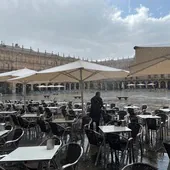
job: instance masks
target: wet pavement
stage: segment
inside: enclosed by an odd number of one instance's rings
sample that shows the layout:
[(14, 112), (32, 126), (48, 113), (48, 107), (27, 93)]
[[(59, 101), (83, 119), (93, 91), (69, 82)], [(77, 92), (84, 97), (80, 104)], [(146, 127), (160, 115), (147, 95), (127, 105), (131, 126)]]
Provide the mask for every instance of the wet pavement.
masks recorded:
[[(101, 92), (103, 100), (110, 103), (116, 103), (117, 106), (121, 108), (125, 105), (129, 104), (133, 104), (139, 106), (144, 105), (142, 104), (146, 104), (150, 107), (148, 109), (151, 111), (158, 109), (163, 106), (170, 106), (170, 91), (159, 90), (155, 91), (143, 90), (133, 91), (128, 90), (124, 91), (115, 91), (107, 92), (105, 91)], [(156, 167), (160, 170), (170, 170), (170, 167), (169, 158), (164, 149), (162, 143), (159, 143), (154, 150), (149, 150), (148, 152), (148, 147), (149, 146), (145, 145), (145, 149), (144, 156), (142, 162), (145, 162), (151, 164)], [(89, 156), (85, 159), (87, 160), (82, 159), (79, 165), (79, 170), (103, 170), (103, 162), (100, 163), (96, 166), (94, 166), (94, 162), (92, 158)], [(51, 94), (49, 99), (54, 99), (55, 97), (57, 101), (64, 101), (62, 100), (71, 101), (78, 101), (74, 99), (73, 98), (74, 93), (72, 94), (63, 94), (55, 95)], [(41, 100), (45, 100), (44, 99), (43, 95), (37, 94), (33, 94), (35, 95), (31, 95), (27, 96), (27, 99)], [(86, 102), (90, 100), (90, 99), (94, 94), (94, 92), (86, 92), (84, 97)], [(12, 95), (14, 96), (3, 96), (3, 100), (8, 99), (22, 99), (22, 96), (16, 96)], [(129, 97), (127, 101), (123, 100), (123, 98), (120, 102), (117, 98), (117, 96), (125, 96)], [(30, 144), (28, 145), (37, 144), (37, 141), (33, 141), (28, 143)], [(22, 140), (21, 145), (29, 144)], [(169, 129), (169, 133), (167, 141), (170, 141), (170, 131)], [(112, 169), (114, 170), (115, 168), (107, 166), (109, 167), (106, 169)]]

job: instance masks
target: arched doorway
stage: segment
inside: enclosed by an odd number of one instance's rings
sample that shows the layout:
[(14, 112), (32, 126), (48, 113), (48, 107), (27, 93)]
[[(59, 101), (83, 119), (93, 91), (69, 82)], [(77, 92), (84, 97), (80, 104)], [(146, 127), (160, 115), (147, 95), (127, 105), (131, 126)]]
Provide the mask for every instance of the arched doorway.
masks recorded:
[(33, 84), (33, 91), (39, 91), (39, 87), (38, 89), (39, 84)]
[(66, 90), (69, 90), (69, 83), (66, 83)]
[(84, 83), (84, 89), (87, 89), (88, 87), (87, 83), (88, 82)]
[[(58, 87), (54, 87), (54, 90), (57, 91), (58, 91), (59, 88)], [(58, 86), (58, 83), (54, 83), (54, 86)]]
[(74, 90), (74, 83), (71, 83), (71, 90)]
[(31, 84), (26, 84), (26, 93), (27, 93), (31, 92)]
[(160, 86), (161, 89), (165, 89), (166, 88), (166, 84), (165, 81), (161, 81)]
[(157, 89), (159, 86), (158, 81), (155, 81), (154, 84), (155, 89)]
[(90, 89), (94, 89), (94, 86), (93, 82), (90, 82)]
[(170, 89), (170, 81), (168, 81), (168, 89)]
[(79, 90), (79, 83), (76, 83), (76, 90)]
[(59, 87), (61, 88), (59, 89), (63, 91), (64, 89), (64, 84), (65, 83), (62, 83), (59, 85), (63, 86), (63, 87)]
[(16, 93), (22, 93), (23, 91), (23, 85), (21, 83), (17, 83), (16, 86)]
[[(52, 91), (54, 88), (55, 87), (48, 87), (48, 91)], [(52, 83), (48, 83), (48, 86), (52, 85)]]
[[(40, 88), (41, 91), (46, 91), (47, 88), (45, 86), (44, 88)], [(46, 84), (45, 83), (41, 83), (41, 85), (46, 86)]]

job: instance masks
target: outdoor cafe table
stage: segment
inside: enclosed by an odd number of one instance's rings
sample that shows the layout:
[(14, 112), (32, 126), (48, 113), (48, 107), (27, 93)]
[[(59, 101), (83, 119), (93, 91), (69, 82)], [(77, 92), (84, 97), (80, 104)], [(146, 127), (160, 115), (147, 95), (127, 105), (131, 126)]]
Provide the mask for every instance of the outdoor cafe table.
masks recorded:
[(1, 114), (8, 115), (9, 115), (17, 113), (17, 111), (0, 111), (0, 116)]
[(53, 149), (49, 150), (47, 150), (47, 146), (35, 146), (23, 147), (19, 147), (0, 160), (0, 162), (6, 162), (4, 163), (11, 162), (16, 162), (33, 161), (46, 161), (48, 162), (48, 166), (50, 166), (50, 161), (54, 156), (55, 154), (58, 150), (60, 146), (61, 145), (55, 145)]
[(0, 131), (0, 137), (8, 133), (10, 131), (8, 130), (4, 130)]
[(40, 117), (39, 115), (35, 114), (25, 114), (20, 117), (25, 118), (32, 118), (30, 119), (35, 118), (36, 118), (36, 119)]
[(165, 109), (162, 108), (158, 110), (168, 113), (170, 112), (170, 108), (167, 108)]
[[(161, 119), (161, 117), (154, 115), (137, 115), (137, 117), (144, 120), (149, 118), (152, 119)], [(149, 134), (146, 133), (146, 141), (148, 141)], [(147, 133), (147, 126), (145, 126), (146, 131)]]
[(105, 138), (105, 134), (112, 133), (116, 133), (129, 132), (127, 133), (131, 132), (131, 129), (125, 126), (117, 126), (113, 125), (110, 125), (106, 126), (99, 126), (99, 128), (104, 135), (103, 134), (104, 138), (104, 164), (106, 168), (106, 145)]
[(59, 123), (57, 124), (62, 123), (71, 123), (71, 124), (75, 122), (76, 119), (71, 120), (67, 120), (64, 118), (59, 118), (55, 119), (51, 122), (55, 123)]
[(130, 109), (128, 108), (135, 109), (139, 109), (139, 107), (134, 105), (130, 105), (132, 106), (124, 106), (124, 109)]

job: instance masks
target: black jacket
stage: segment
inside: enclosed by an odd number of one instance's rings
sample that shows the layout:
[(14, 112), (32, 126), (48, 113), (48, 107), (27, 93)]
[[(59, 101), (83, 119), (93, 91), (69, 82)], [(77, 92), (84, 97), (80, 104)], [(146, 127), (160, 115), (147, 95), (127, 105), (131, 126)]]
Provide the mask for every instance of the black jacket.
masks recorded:
[(94, 96), (91, 100), (91, 104), (90, 117), (91, 117), (93, 121), (99, 121), (101, 116), (101, 108), (103, 107), (103, 103), (102, 98), (98, 97), (99, 96)]

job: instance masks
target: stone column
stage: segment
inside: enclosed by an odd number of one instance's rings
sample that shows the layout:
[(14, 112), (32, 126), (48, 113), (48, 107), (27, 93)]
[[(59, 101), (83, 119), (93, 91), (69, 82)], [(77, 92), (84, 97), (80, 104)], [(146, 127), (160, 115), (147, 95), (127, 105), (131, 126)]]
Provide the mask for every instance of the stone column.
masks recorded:
[(69, 91), (71, 91), (71, 83), (69, 83)]
[(12, 94), (16, 94), (16, 84), (14, 83), (12, 83)]
[(29, 84), (31, 85), (31, 92), (33, 92), (34, 91), (33, 86), (33, 84)]
[(165, 84), (165, 88), (168, 89), (168, 81), (166, 81)]
[(160, 90), (161, 86), (161, 82), (158, 82), (158, 87)]

